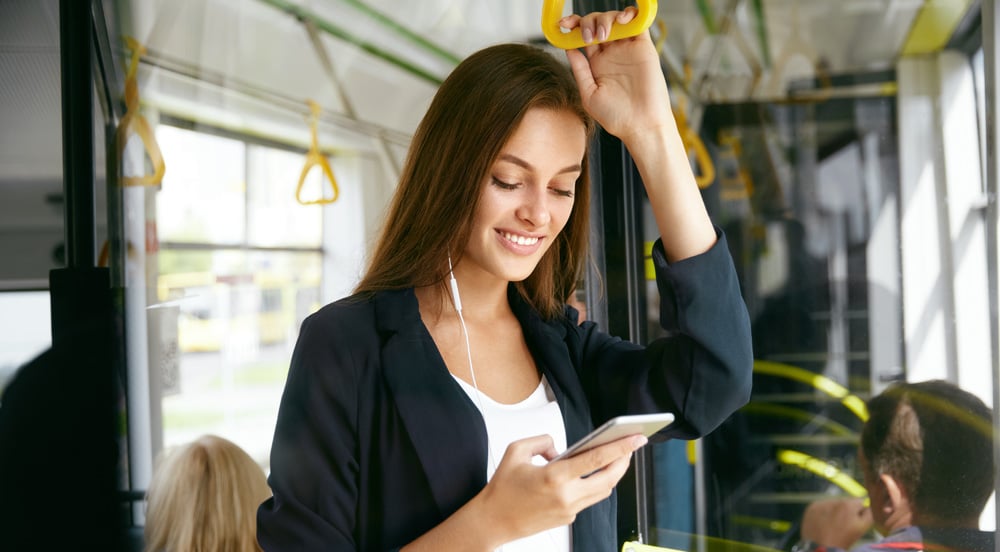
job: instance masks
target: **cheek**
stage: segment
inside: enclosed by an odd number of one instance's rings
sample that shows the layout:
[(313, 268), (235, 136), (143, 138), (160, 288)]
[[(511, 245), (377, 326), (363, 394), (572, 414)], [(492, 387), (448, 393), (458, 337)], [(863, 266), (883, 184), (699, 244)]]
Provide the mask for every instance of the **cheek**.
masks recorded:
[(566, 205), (560, 205), (554, 208), (551, 214), (553, 223), (557, 228), (560, 233), (564, 230), (573, 211), (574, 203), (573, 201), (565, 201)]

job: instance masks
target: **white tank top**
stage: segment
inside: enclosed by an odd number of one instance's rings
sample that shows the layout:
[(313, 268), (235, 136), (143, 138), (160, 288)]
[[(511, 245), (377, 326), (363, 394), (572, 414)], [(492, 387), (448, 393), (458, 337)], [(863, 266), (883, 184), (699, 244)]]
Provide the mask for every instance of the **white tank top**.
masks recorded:
[[(479, 392), (471, 385), (452, 375), (483, 415), (488, 437), (487, 482), (491, 479), (504, 454), (508, 445), (514, 441), (543, 434), (551, 435), (557, 453), (566, 450), (566, 435), (560, 409), (550, 386), (544, 376), (533, 393), (521, 402), (513, 404), (498, 403), (485, 394)], [(560, 552), (569, 552), (571, 548), (571, 537), (570, 526), (566, 525), (538, 533), (503, 545), (503, 552), (548, 550)], [(547, 462), (539, 455), (532, 460), (538, 465), (543, 465)]]

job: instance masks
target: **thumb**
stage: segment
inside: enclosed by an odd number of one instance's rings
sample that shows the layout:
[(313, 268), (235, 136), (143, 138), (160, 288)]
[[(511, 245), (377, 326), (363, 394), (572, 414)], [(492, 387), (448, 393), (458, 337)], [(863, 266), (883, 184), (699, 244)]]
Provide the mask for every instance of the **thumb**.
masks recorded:
[(566, 53), (569, 64), (582, 97), (585, 102), (597, 85), (591, 70), (590, 62), (582, 52), (576, 49), (567, 49)]
[(533, 456), (540, 455), (547, 457), (555, 455), (555, 451), (553, 441), (551, 436), (547, 434), (544, 434), (522, 439), (512, 442), (507, 448), (504, 455), (504, 459), (510, 458), (513, 461), (530, 461)]

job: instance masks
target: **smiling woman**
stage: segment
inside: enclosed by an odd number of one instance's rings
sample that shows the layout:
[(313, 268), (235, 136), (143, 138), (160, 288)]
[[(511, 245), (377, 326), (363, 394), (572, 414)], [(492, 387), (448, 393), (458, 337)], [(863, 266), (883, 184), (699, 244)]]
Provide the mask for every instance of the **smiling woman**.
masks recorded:
[[(748, 399), (752, 361), (748, 317), (724, 237), (710, 223), (669, 108), (669, 98), (651, 38), (645, 34), (566, 53), (571, 70), (547, 52), (532, 46), (509, 44), (485, 48), (463, 61), (443, 83), (416, 132), (380, 240), (355, 294), (323, 308), (303, 323), (285, 388), (272, 447), (270, 484), (275, 495), (259, 509), (258, 538), (264, 550), (294, 547), (369, 550), (603, 550), (616, 549), (614, 488), (629, 465), (631, 453), (647, 441), (642, 435), (632, 435), (565, 459), (547, 462), (598, 424), (618, 415), (667, 411), (678, 420), (655, 438), (696, 438), (712, 430)], [(620, 137), (637, 162), (662, 237), (653, 249), (666, 337), (644, 347), (605, 334), (565, 305), (579, 281), (587, 250), (589, 199), (588, 142), (596, 122)], [(636, 14), (633, 9), (563, 19), (566, 28), (582, 28), (584, 36), (601, 37)]]
[(536, 108), (527, 112), (514, 133), (505, 144), (487, 179), (474, 214), (472, 229), (462, 256), (455, 266), (456, 278), (463, 282), (477, 272), (491, 275), (502, 282), (523, 281), (528, 277), (562, 231), (574, 209), (574, 196), (581, 169), (581, 163), (586, 147), (586, 132), (584, 124), (570, 111)]

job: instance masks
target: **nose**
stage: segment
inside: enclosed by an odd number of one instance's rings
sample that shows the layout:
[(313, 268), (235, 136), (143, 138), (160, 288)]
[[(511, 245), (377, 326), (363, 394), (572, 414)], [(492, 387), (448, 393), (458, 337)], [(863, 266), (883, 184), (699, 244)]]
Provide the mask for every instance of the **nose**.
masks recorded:
[(547, 225), (551, 219), (551, 215), (547, 203), (547, 195), (544, 190), (537, 192), (526, 194), (516, 213), (519, 219), (529, 224), (534, 227), (539, 227)]

